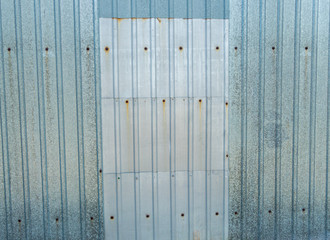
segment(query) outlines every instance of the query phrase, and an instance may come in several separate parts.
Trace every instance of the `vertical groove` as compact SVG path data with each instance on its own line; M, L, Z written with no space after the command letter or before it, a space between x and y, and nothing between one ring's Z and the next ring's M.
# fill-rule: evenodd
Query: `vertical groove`
M60 110L59 84L59 74L62 82L62 60L60 59L60 69L58 69L58 50L57 41L59 41L60 43L60 58L61 58L62 47L61 44L61 31L60 10L60 2L58 2L59 6L58 8L59 16L59 29L57 29L56 7L55 0L53 0L53 5L54 11L53 9L54 19L53 17L54 25L54 32L55 54L55 65L56 87L56 97L57 117L58 137L59 147L58 151L59 155L59 163L60 181L60 185L61 207L61 227L62 237L64 240L64 227L63 198L63 190L62 161L66 161L62 158L61 129ZM57 30L59 30L59 36L57 36ZM64 151L64 155L65 157L65 153ZM62 114L64 114L63 111ZM60 75L59 73L60 70Z
M46 134L46 130L45 113L45 109L44 88L44 83L43 62L43 56L44 55L40 54L41 58L40 60L41 62L41 85L38 89L40 88L42 105L41 103L42 113L42 120L43 130L41 135L43 135L43 141L44 149L41 151L44 151L44 166L41 165L41 169L43 178L45 178L44 183L45 181L45 187L43 184L43 188L45 188L45 193L46 201L45 199L46 211L46 215L44 219L45 223L44 228L45 226L45 239L48 235L49 227L49 209L48 188L48 181L47 160L47 155ZM40 31L39 35L40 39L40 44L39 53L43 52L42 51L43 47L42 30L41 13L41 7L40 0L38 0L39 14L38 12L39 18L39 27ZM39 98L40 100L40 95Z
M103 168L102 162L103 158L102 137L102 131L100 131L102 126L101 105L101 86L100 81L101 77L100 70L101 70L100 65L100 56L97 47L100 47L99 42L100 41L99 36L99 17L98 8L99 10L98 1L93 1L93 30L94 40L93 38L94 65L95 97L96 122L96 136L97 172ZM103 205L104 201L103 200L104 195L103 180L103 173L101 176L97 173L98 200L97 202L98 206L98 230L99 234L98 239L103 239L104 235L103 226L104 222L103 218L104 214ZM99 154L99 149L101 151Z
M132 104L133 134L133 160L134 182L134 223L135 235L135 239L138 239L137 231L137 193L136 178L137 174L136 167L136 142L135 144L136 139L135 118L135 112L134 83L134 73L133 68L134 64L133 51L134 51L133 46L133 23L132 19L130 20L131 26L131 70L132 74L131 78L132 90ZM137 55L138 49L136 49L136 60L135 58L136 64L136 81L138 84L138 64ZM131 7L130 5L131 17L133 14L133 0L130 1ZM139 117L139 103L137 103L137 114ZM136 36L137 34L137 21L135 21L135 22ZM139 122L138 123L137 135L139 138ZM136 87L136 93L137 91L136 99L138 99L138 87ZM138 141L138 145L137 147L139 152L139 139ZM138 163L139 161L139 153L137 157L138 159ZM137 42L137 35L136 37L136 44ZM117 44L117 48L118 50L118 46ZM119 85L118 83L118 87L119 89ZM118 74L119 76L119 71Z
M117 183L118 164L118 160L117 131L117 117L116 100L114 99L113 103L114 111L114 129L115 149L115 170L116 168L115 180ZM117 217L116 222L117 228L116 226L117 235L116 233L117 239L118 240L119 240L119 223L120 217L119 219L118 200L118 184L114 184L116 185L116 215ZM113 68L114 70L112 74L113 82L113 94L114 98L116 98L116 92L115 85L116 87L115 81L116 83L115 74L115 57L113 53L112 56L112 60ZM111 22L111 33L112 31L111 38L112 36L111 43L113 52L115 52L115 46L114 41L115 43L114 34L114 19L112 19ZM114 11L113 2L112 3L112 15L114 15Z
M310 98L310 138L309 149L310 153L309 160L309 188L308 211L308 237L311 238L311 215L314 214L314 207L312 202L314 201L315 179L315 142L316 120L316 102L317 80L317 75L315 74L317 67L317 52L318 30L318 16L316 4L316 0L313 0L312 17L312 30L311 63L311 75ZM312 185L312 175L313 177L313 188ZM313 213L311 213L312 207L313 205Z
M170 104L169 111L169 169L170 189L170 220L171 240L176 239L173 235L173 198L172 187L173 189L172 174L172 109L171 82L171 48L170 50L171 44L170 38L171 28L171 21L172 20L168 19L168 42L169 48L168 46L169 64L169 106ZM170 16L171 2L171 0L169 0L168 3L168 16Z
M21 161L22 181L23 193L23 200L24 218L25 222L24 226L25 232L25 238L27 238L28 237L27 232L27 226L26 205L25 180L25 176L24 171L25 171L24 164L23 138L22 113L21 91L21 80L23 84L22 88L23 94L23 101L25 101L24 92L24 63L23 61L22 63L22 69L20 69L20 64L18 52L19 47L18 40L19 36L18 35L18 28L22 26L18 26L17 6L18 5L16 1L16 0L14 2L14 11L15 33L15 39L16 53L17 75L17 85L18 87L17 92L18 96L19 120L20 141ZM22 62L23 60L23 49L21 49L21 52ZM28 161L27 156L26 154L26 162ZM20 77L20 73L22 73L22 77ZM25 141L25 146L27 146L26 143ZM23 108L23 113L25 112ZM25 119L25 115L23 118ZM20 20L18 21L21 21L21 17Z
M277 225L277 231L275 237L277 238L281 238L281 219L280 221L281 213L281 201L282 191L281 193L282 185L282 136L282 120L283 104L282 99L283 75L283 29L284 16L283 18L284 10L284 1L280 0L280 7L278 8L280 12L279 16L279 20L280 28L278 39L278 45L277 49L280 51L280 55L278 59L280 68L279 73L279 80L280 78L279 89L280 89L278 92L279 96L279 100L277 100L277 102L279 101L279 108L280 114L276 117L280 119L278 125L280 130L275 132L280 134L279 135L277 139L275 140L279 142L279 170L278 177L279 181L278 198L278 211L274 212L279 216L276 216L277 218L275 222Z
M206 225L205 223L206 229L205 231L206 235L206 239L208 239L208 200L207 196L208 192L208 176L207 178L208 174L207 167L208 169L207 160L207 123L208 117L207 119L208 109L208 99L207 101L208 93L208 77L207 73L208 57L208 52L207 54L208 48L207 49L208 44L208 40L207 35L208 34L207 27L208 29L207 19L205 19L205 74L205 99L206 105L205 103L206 112L205 119L206 117L205 124L205 186L205 217L206 215L205 219ZM207 1L209 0L205 0L205 16L207 16Z
M292 239L294 239L296 229L295 227L297 212L294 206L296 206L297 202L296 190L297 180L297 170L295 165L295 161L297 161L298 157L298 144L299 122L299 83L300 79L299 75L300 67L299 61L300 63L299 47L300 49L300 21L301 23L300 13L301 7L300 0L295 0L295 19L294 42L294 84L293 107L293 131L292 162L292 214L291 219L292 217Z
M76 17L76 9L77 1L79 6L79 0L74 0L73 16L74 20L74 43L75 63L75 78L76 98L76 109L77 127L77 131L78 161L79 190L79 202L80 214L79 212L80 218L80 235L83 240L83 234L84 230L83 225L82 207L83 208L82 204L83 204L82 200L82 196L81 175L81 158L80 133L79 112L79 95L78 97L79 90L78 75L79 71L77 70L79 65L78 61L79 61L77 50L77 39L80 33L79 34L79 30L77 34L79 23L76 22L79 21L79 16L77 21Z
M260 174L261 162L261 126L263 122L261 118L263 115L261 111L262 111L262 107L263 101L261 101L262 97L262 69L263 63L262 65L263 58L262 54L263 52L263 48L262 44L263 38L262 34L264 33L263 28L263 18L262 20L263 12L263 1L259 0L259 57L258 61L259 61L258 65L259 81L259 95L258 110L259 108L258 115L258 121L259 119L258 128L258 207L257 205L258 217L257 221L258 229L258 240L260 239L261 227L260 221L261 211L260 203L261 199L260 194L261 196L261 178Z
M228 136L229 130L227 126L229 120L226 116L226 107L224 107L223 115L224 117L223 127L224 131L223 152L222 156L223 164L223 169L225 169L225 173L223 175L223 192L222 190L223 198L223 203L222 207L223 211L222 215L223 221L222 227L223 231L222 238L224 239L228 238L229 234L227 233L229 226L228 228L227 213L229 216L229 209L226 210L227 200L229 203L229 191L226 190L228 184L226 180L226 177L229 171L226 170L228 166L226 166L226 156L228 153L228 149L229 143ZM225 61L223 63L223 68L225 69L224 74L223 96L224 96L223 100L225 103L228 97L227 94L228 94L227 89L227 83L226 66L227 56L226 52L229 49L225 49L228 40L227 31L227 25L228 24L224 23L223 28L224 35L223 37L223 41L224 57ZM223 1L223 16L225 16L226 2L227 1ZM227 195L226 197L226 193L227 191ZM228 101L229 103L229 98Z
M65 212L64 214L62 209L62 229L63 229L62 233L64 234L62 236L65 240L65 234L68 232L65 232L65 227L69 228L68 227L68 204L67 187L67 183L66 162L66 148L65 135L66 137L65 128L65 118L64 103L64 99L63 78L63 56L62 51L63 53L62 42L62 33L61 26L62 28L61 15L61 3L59 0L58 5L58 10L59 28L60 56L60 62L61 62L60 66L61 72L60 70L61 86L61 90L60 88L61 94L62 121L62 125L63 151L63 159L64 179L64 200Z
M244 38L244 19L245 7L244 0L241 0L241 37L240 41L241 47L241 71L240 75L241 85L241 93L240 91L241 99L241 107L240 105L241 111L241 117L240 115L241 121L241 157L240 162L241 160L241 165L240 172L241 170L240 177L241 188L240 197L240 238L243 239L243 193L244 189L243 184L243 170L242 170L244 166L243 162L244 160L243 154L244 150L244 139L243 141L244 133L244 124L243 126L244 120L244 97L243 93L244 87L243 76L244 52L243 44Z
M9 239L10 233L9 233L10 230L9 230L8 222L10 222L10 226L12 225L12 221L11 218L9 220L8 217L10 216L10 213L12 212L12 206L11 207L10 174L9 174L9 153L8 152L7 104L6 103L5 67L4 67L4 52L3 52L4 45L3 44L2 14L0 14L0 41L1 41L1 63L2 67L2 80L3 80L3 84L2 85L3 88L2 91L3 91L3 99L4 110L4 114L2 114L2 112L1 109L0 110L0 119L1 119L1 137L2 137L2 149L4 149L3 132L5 132L6 158L7 158L7 168L8 168L7 173L8 175L8 203L9 203L9 206L7 206L7 186L6 185L5 155L4 151L2 150L3 159L4 197L5 197L5 209L6 209L6 238ZM2 13L2 4L0 0L0 13ZM4 115L4 124L5 130L3 131L3 115ZM1 97L0 108L2 108L2 97ZM9 207L9 211L8 211L8 207Z
M327 95L327 118L326 147L326 186L325 193L326 191L325 198L325 236L327 237L329 236L328 231L328 209L329 205L328 201L329 183L329 153L330 133L330 62L328 59L328 79L327 84L328 88ZM328 51L327 55L329 60L330 54L330 26L329 24L328 45ZM329 23L330 21L330 14L329 16ZM330 4L329 6L329 12L330 10Z
M225 106L222 115L223 113L223 120L224 118L223 125L224 132L223 137L224 137L223 146L223 153L221 157L222 157L223 165L223 169L225 169L222 180L223 180L223 192L222 190L223 198L222 196L223 202L222 207L223 211L222 216L223 220L222 229L223 230L222 235L222 239L226 239L226 237L230 234L226 234L226 228L228 229L227 217L226 217L229 212L229 210L227 213L226 209L227 199L229 202L229 193L226 197L226 188L228 184L226 180L226 175L230 172L226 170L227 166L226 165L226 156L228 152L227 148L228 144L228 134L229 130L227 127L226 128L228 119L226 116L226 108ZM224 57L225 61L223 63L223 68L226 69L226 62L227 57L226 53L227 49L225 49L227 42L226 38L228 37L226 33L227 29L227 27L226 23L224 23L223 28L224 35L222 40L223 40ZM224 104L225 103L227 99L227 85L226 78L227 80L226 70L224 72L223 99ZM226 2L227 1L223 1L223 16L225 16Z
M22 12L21 5L20 5L19 9L20 21L20 38L22 49L21 48L22 67L23 71L22 69L23 79L22 77L23 83L23 111L24 111L23 115L25 116L24 119L25 138L26 158L26 166L27 184L27 188L28 208L27 212L28 211L26 219L29 219L30 221L31 213L30 194L30 186L29 167L28 148L27 130L26 111L26 105L25 90L25 86L24 67L23 46L23 42L22 25L22 15L21 10ZM26 232L29 227L27 223L26 224ZM28 233L26 234L27 238L28 238ZM31 234L31 228L29 231L30 231Z
M152 42L153 44L152 37L152 30L151 32L152 25L152 21L156 21L155 20L154 18L149 20L149 27L150 51L150 92L151 100L150 98L151 104L151 152L152 180L151 178L152 184L152 191L152 202L151 200L152 208L152 235L154 240L155 238L155 221L154 200L154 143L154 135L153 131L154 127L153 114L153 104L155 100L152 89L153 89L152 78L153 80L152 71L153 64L152 60L153 48ZM149 17L151 18L152 14L152 7L151 0L149 2Z
M328 73L327 90L328 88L327 95L327 115L326 136L326 181L325 188L326 186L325 193L325 227L324 232L327 239L328 235L328 206L329 208L328 202L329 182L329 153L330 133L330 62L328 59ZM329 60L330 54L330 25L329 23L328 38L328 51L327 55ZM328 21L330 22L330 14L329 17ZM330 10L330 3L329 5L329 12Z
M187 37L187 100L188 108L187 115L188 113L187 122L187 172L187 188L188 208L187 206L188 211L187 215L188 219L188 230L187 234L189 240L190 238L190 206L191 208L190 201L190 96L190 87L189 83L190 79L190 73L189 75L190 69L189 54L190 50L189 37L189 29L190 25L189 24L189 20L187 20L187 33L186 31ZM187 1L187 15L188 19L189 19L189 1Z
M43 163L42 158L43 160L42 138L41 125L42 125L41 114L41 107L40 98L41 100L40 91L40 87L39 68L39 64L38 49L39 51L38 44L38 38L37 33L38 35L37 28L38 30L37 23L37 5L36 0L34 0L34 21L35 27L34 25L35 31L35 40L36 62L37 82L38 105L38 114L39 134L39 138L41 166L40 170L41 172L41 179L42 199L42 206L43 212L42 210L43 218L43 223L42 221L43 229L43 235L45 239L46 237L46 229L45 210L44 212L45 206L45 199L44 184L43 167ZM40 74L42 79L42 65L41 67ZM39 28L40 32L43 29ZM40 40L41 42L41 37Z
M83 87L82 66L82 58L81 49L82 51L81 44L81 29L80 12L81 8L80 4L80 0L78 0L78 9L77 7L78 15L78 30L79 34L78 35L78 49L79 55L78 53L79 58L80 82L80 86L79 84L80 90L79 92L80 96L80 108L81 134L80 132L81 138L81 147L82 157L81 155L82 161L82 175L83 195L83 200L82 204L84 205L83 216L83 220L82 218L83 224L83 231L85 235L82 236L82 239L85 239L86 231L86 216L87 209L86 202L86 194L85 173L85 157L84 136L84 124L83 93Z

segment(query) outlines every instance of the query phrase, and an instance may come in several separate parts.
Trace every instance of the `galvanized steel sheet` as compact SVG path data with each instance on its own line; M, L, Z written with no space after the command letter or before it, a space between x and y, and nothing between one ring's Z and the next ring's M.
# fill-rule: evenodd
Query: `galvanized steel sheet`
M229 187L230 207L229 239L326 239L330 229L329 220L329 200L328 196L329 184L329 110L330 102L329 81L330 77L329 56L329 22L330 5L328 0L264 1L252 1L230 0L230 11L229 56L230 62L230 115L229 119L230 127Z

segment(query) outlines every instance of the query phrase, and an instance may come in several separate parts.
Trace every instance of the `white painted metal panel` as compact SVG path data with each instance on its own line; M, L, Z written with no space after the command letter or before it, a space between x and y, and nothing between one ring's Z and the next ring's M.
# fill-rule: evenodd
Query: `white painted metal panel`
M228 169L227 142L227 80L227 21L218 19L171 19L163 18L141 19L101 19L101 71L102 81L103 143L104 170L107 175L104 187L106 204L116 203L117 213L114 206L105 206L105 226L111 229L106 231L106 239L222 239L227 237L228 211L228 186L227 173Z

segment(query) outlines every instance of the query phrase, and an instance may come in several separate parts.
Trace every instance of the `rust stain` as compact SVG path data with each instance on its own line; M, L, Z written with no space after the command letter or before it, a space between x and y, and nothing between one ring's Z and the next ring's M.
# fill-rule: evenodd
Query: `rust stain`
M225 107L226 121L228 124L228 102L226 102Z
M106 54L107 55L108 55L110 50L108 46L105 46L104 50Z
M199 117L201 120L202 106L202 99L199 99Z
M129 100L126 100L125 102L126 106L126 110L127 122L129 121Z
M123 19L124 20L123 18L113 18L116 19L118 22L119 25Z
M161 23L161 19L159 18L157 18L158 22Z
M166 117L166 111L165 106L166 108L166 101L167 100L163 99L163 119L167 118Z
M193 240L200 240L200 232L198 231L194 231L193 234Z

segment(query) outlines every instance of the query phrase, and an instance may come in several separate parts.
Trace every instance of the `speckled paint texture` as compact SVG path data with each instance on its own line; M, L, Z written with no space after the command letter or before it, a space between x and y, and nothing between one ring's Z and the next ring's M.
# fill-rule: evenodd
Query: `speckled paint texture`
M103 239L103 211L101 145L99 59L98 13L97 3L89 0L61 1L18 0L14 1L0 0L0 43L1 47L0 56L0 157L0 239Z
M229 180L229 239L326 239L330 229L329 218L329 200L328 196L329 184L328 172L329 168L329 118L330 114L329 55L329 0L265 1L252 1L230 0L229 62L230 66L229 125Z

